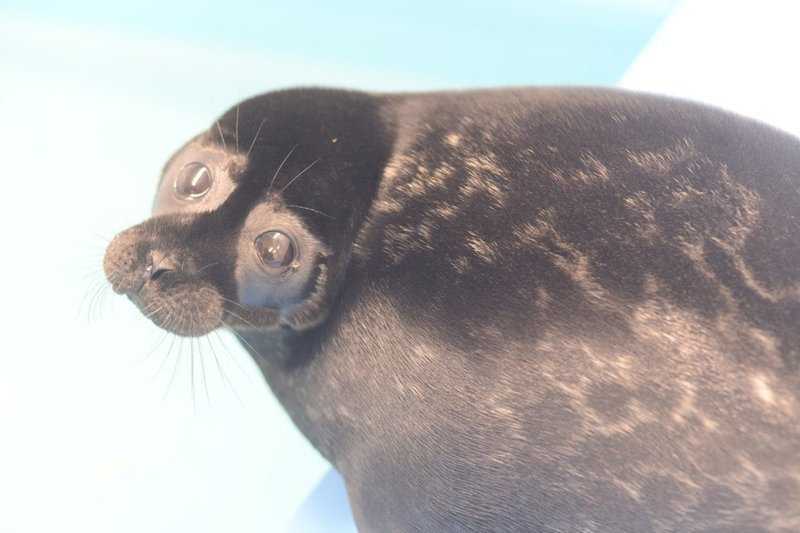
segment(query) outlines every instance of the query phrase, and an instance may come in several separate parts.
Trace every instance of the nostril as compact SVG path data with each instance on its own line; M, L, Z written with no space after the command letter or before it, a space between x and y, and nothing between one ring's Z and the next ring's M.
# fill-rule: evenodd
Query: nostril
M157 268L153 268L150 270L149 277L150 281L154 281L161 277L164 274L173 270L174 269L163 267L159 267Z
M151 281L155 281L165 274L175 270L175 266L169 257L162 253L154 250L151 255L150 260L145 273L148 280Z

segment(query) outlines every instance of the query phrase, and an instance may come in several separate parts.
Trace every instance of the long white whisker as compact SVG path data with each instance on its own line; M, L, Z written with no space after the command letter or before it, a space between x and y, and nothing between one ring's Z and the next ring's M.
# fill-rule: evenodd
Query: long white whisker
M211 263L199 269L197 273L199 274L201 273L208 268L215 266L219 264L219 262L215 262L217 263Z
M156 306L156 303L151 303L143 309L141 311L143 315L147 318L152 320L152 317L164 310L163 309L163 305Z
M162 361L154 376L154 380L159 376L167 361L175 343L176 336L173 335L169 346L163 360Z
M224 301L232 304L246 311L247 307L234 300L223 297L221 297Z
M218 130L224 149L227 150L227 147L226 142L219 122L218 119L216 122L216 126Z
M209 393L205 370L205 365L202 351L200 346L200 342L198 338L193 338L197 347L197 350L200 363L202 377L208 406L210 407L210 395ZM194 305L199 317L201 313L199 303L195 301Z
M235 135L236 149L238 153L239 151L239 120L240 104L237 104L236 112L235 129Z
M254 329L258 329L255 325L245 319L239 315L229 310L226 310L227 313L232 316L238 319L245 324L248 325Z
M158 340L151 349L146 355L136 360L140 362L148 358L160 348L163 343L170 334L166 331L162 331L160 336Z
M194 346L191 337L189 342L190 348L190 376L191 388L193 411L196 415L197 412L196 397L195 387L194 370Z
M96 279L89 286L78 304L79 313L83 313L84 306L86 306L86 315L88 323L93 322L99 312L98 305L108 286L103 279Z
M249 148L247 152L246 157L250 157L249 156L254 146L266 119L262 119L262 120L253 139Z
M296 180L302 175L316 164L321 159L317 159L305 168L287 183L281 190L279 194L281 194Z
M272 178L272 179L268 188L267 194L269 195L271 191L273 185L278 174L288 159L292 154L298 145L295 145L288 153L278 167L275 173Z
M234 394L237 400L242 407L245 407L238 393L222 367L215 349L214 349L212 340L207 336L206 338L210 349L219 372L222 379L227 385ZM217 333L217 339L222 341Z
M290 207L303 210L311 211L329 218L335 220L335 217L334 217L316 209L315 209L308 207L290 204L285 204L289 207Z
M226 351L228 355L234 362L238 367L244 376L250 381L251 385L255 386L256 385L251 378L244 369L236 356L232 353L227 345L223 342L220 343ZM237 338L243 343L248 345L258 357L263 358L253 347L236 332L234 330L230 329Z
M251 350L255 354L260 358L266 362L267 361L262 354L261 354L241 335L232 328L229 328L237 338Z
M176 362L171 375L164 395L162 401L167 397L172 386L172 384L177 373L178 368L180 361L183 342L183 337L180 337L180 341L178 349L178 353L176 356Z

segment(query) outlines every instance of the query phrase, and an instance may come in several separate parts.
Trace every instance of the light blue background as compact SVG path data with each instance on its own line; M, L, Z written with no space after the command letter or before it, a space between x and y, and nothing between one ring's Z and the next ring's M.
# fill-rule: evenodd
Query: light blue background
M100 265L105 243L116 231L147 217L159 169L171 152L239 99L274 88L296 85L342 86L375 90L410 90L539 84L615 84L690 97L738 110L796 132L800 131L799 85L793 73L798 42L793 1L732 2L717 0L568 0L560 2L495 0L379 2L157 2L150 0L136 3L0 1L0 229L4 261L0 271L4 332L0 353L0 533L68 531L95 532L165 532L346 531L352 528L340 482L295 429L267 390L257 369L228 334L174 345L128 303L105 290Z

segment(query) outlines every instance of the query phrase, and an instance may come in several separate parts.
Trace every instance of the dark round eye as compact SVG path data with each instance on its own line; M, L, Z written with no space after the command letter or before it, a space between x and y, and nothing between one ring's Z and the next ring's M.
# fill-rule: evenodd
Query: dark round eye
M255 240L255 246L261 260L265 265L271 268L279 268L289 266L293 261L296 254L294 245L290 237L282 232L273 230L262 234Z
M208 168L200 163L190 163L182 168L175 181L174 187L177 194L184 198L194 199L199 198L206 194L211 187L212 181L212 177Z

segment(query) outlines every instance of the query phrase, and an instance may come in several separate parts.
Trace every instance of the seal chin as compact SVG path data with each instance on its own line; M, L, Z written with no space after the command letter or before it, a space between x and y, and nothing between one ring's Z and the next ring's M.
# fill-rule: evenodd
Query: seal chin
M199 282L194 283L190 282L164 288L146 286L138 293L128 296L131 300L155 325L178 336L191 337L203 336L223 325L224 307L224 300L217 290L205 283Z

